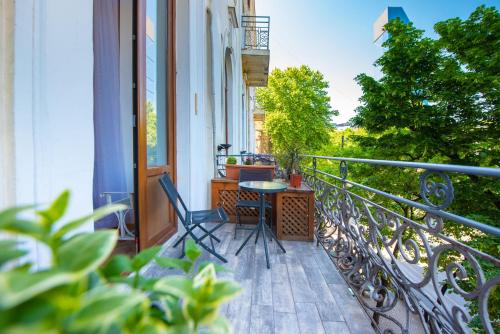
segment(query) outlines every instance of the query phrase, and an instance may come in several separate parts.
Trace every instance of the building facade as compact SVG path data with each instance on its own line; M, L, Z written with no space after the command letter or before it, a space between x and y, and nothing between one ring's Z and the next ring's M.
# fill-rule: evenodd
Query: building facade
M248 31L242 25L245 17L255 16L254 0L119 0L105 1L79 0L23 1L5 0L0 3L0 74L1 78L0 101L2 110L0 117L0 209L8 206L35 203L46 204L65 189L70 189L72 197L67 219L81 216L106 203L106 193L129 194L134 209L127 222L137 224L138 243L141 249L163 241L177 233L177 222L157 181L165 172L171 175L186 203L192 209L208 208L210 204L210 179L215 176L215 158L218 144L230 144L229 154L251 149L252 118L255 84L248 80L255 68L245 65L245 42ZM115 221L86 224L84 230L115 226ZM34 244L32 248L38 263L45 263L47 256ZM269 46L264 54L269 64Z

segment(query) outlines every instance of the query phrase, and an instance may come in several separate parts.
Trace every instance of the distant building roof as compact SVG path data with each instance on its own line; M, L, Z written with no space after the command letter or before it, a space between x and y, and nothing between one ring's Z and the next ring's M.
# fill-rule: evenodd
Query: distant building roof
M410 21L408 17L402 7L387 7L377 19L373 25L373 34L374 42L376 42L385 32L384 26L389 22L394 19L398 18L405 23L409 23Z

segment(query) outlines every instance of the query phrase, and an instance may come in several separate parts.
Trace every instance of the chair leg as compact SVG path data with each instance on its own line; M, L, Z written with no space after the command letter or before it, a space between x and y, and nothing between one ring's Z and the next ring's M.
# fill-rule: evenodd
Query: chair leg
M179 238L173 246L173 248L176 248L180 242L184 242L183 241L187 236L188 234L189 236L189 231L193 229L195 227L193 227L189 229L180 237Z
M200 241L207 237L213 238L220 241L218 238L213 235L214 232L223 226L227 222L223 222L218 224L216 224L218 225L210 230L202 230L206 231L205 235L204 235L200 238L199 239ZM199 227L201 226L197 225L195 225Z
M220 242L220 239L215 236L211 233L212 232L208 230L200 224L198 224L198 226L201 230L207 234L209 234L211 238L215 239L218 242Z
M255 244L257 244L260 232L260 228L259 230L258 228L255 240Z
M216 252L214 248L213 248L212 249L203 242L202 243L202 239L209 235L212 232L219 228L223 225L223 223L221 224L215 228L209 231L209 234L205 234L202 238L198 238L192 231L194 227L195 227L199 227L200 226L195 224L193 228L189 229L188 232L191 237L196 243L208 252L213 255L220 260L225 263L227 263L227 260ZM184 252L183 250L183 254L184 256ZM213 246L213 244L212 243L212 248Z
M236 239L237 229L238 231L238 226L241 226L240 218L240 214L239 209L240 208L236 207L236 214L237 218L235 227L233 239Z
M182 247L181 256L180 254L179 258L183 258L185 255L185 238L183 238L182 241Z
M271 230L272 230L273 222L272 209L270 209L270 223L269 225ZM270 242L272 242L272 237L270 234Z

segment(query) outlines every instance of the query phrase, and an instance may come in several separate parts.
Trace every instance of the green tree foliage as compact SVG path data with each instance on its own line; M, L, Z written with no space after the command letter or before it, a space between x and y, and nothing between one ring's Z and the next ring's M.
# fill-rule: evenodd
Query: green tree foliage
M354 134L350 137L362 152L369 152L371 158L447 163L474 166L498 167L500 163L500 94L500 15L496 9L480 6L466 19L453 18L436 24L437 39L425 38L423 31L395 19L385 27L390 36L384 44L385 52L374 64L381 69L382 77L378 80L365 74L355 77L363 92L356 116L351 120L352 124L366 130L367 134ZM455 190L455 200L448 210L500 228L500 180L464 175L451 175ZM401 170L402 175L389 173L384 180L384 172L374 168L368 173L354 170L353 176L378 188L414 200L421 200L414 170ZM455 223L447 222L445 231L459 240L499 258L500 252L498 239ZM496 321L500 321L500 293L496 287L489 300L490 317ZM413 209L393 203L392 208L410 218L420 213ZM498 277L500 270L481 260L487 278ZM460 281L463 287L471 292L475 283L472 278ZM477 304L473 303L469 305L472 314L477 314ZM449 260L458 259L450 253Z
M146 115L147 129L146 134L148 157L148 163L154 165L157 161L157 151L158 147L157 130L158 125L157 124L157 113L155 107L151 101L147 101L146 108Z
M329 141L329 131L332 127L330 118L339 112L332 110L327 90L329 85L321 73L304 65L300 67L291 67L284 70L278 69L273 70L269 77L268 87L258 89L256 94L258 103L265 112L266 116L264 125L266 133L271 137L272 151L282 163L289 156L312 151L318 149Z
M186 259L158 257L161 248L157 246L143 251L133 258L121 255L109 259L117 240L117 232L111 230L88 233L78 233L78 228L88 221L96 220L124 207L119 205L104 207L85 217L61 224L69 202L69 192L64 192L48 208L34 211L33 207L11 208L0 212L0 233L14 235L12 239L0 240L0 333L200 333L229 333L228 321L217 312L221 304L235 296L241 289L234 281L216 279L216 271L221 269L212 263L196 263L201 252L192 240L186 242ZM46 268L33 268L32 263L21 260L25 253L22 240L34 240L51 253L51 264ZM157 278L143 277L140 272L151 260L163 267L181 269L186 275ZM33 217L33 213L38 217L34 220L25 219L26 214Z

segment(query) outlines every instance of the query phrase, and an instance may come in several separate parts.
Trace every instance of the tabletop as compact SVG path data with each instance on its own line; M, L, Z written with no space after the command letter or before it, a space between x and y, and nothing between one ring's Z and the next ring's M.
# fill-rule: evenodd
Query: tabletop
M288 185L280 182L260 181L245 181L238 184L242 189L249 191L257 192L262 193L274 193L283 191L287 189Z

